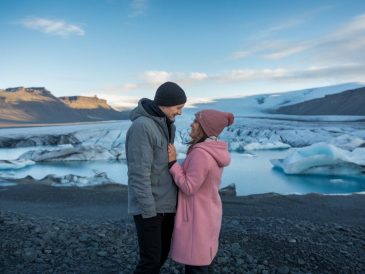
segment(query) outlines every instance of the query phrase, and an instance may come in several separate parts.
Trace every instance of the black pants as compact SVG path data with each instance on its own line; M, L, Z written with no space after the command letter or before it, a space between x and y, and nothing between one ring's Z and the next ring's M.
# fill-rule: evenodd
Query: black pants
M213 262L211 265L203 266L197 266L185 265L185 274L212 274L214 273L213 264Z
M158 274L162 266L166 260L170 250L171 239L173 230L175 213L167 213L163 214L159 214L155 217L143 219L141 215L135 215L134 220L136 227L138 239L140 258L137 266L134 272L136 274Z

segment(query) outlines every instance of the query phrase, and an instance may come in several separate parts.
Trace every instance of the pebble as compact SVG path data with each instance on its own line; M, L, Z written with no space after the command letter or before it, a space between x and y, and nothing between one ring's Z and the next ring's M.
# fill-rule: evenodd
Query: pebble
M214 261L215 273L260 273L264 274L313 273L365 273L365 255L364 248L365 228L341 225L319 224L308 222L295 221L282 218L265 218L243 217L223 217L223 221L218 254ZM138 259L138 243L133 220L113 220L99 223L75 220L63 220L55 218L36 218L25 215L20 215L0 210L0 273L132 273ZM184 273L184 266L168 259L160 274Z
M277 271L279 274L285 274L289 273L290 270L289 267L285 266L282 266L278 268Z

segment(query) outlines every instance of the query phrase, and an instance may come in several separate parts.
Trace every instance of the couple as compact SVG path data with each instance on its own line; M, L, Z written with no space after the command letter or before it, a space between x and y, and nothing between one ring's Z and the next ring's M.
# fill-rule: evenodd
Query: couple
M214 110L204 110L195 114L195 120L191 123L190 141L187 156L181 166L176 160L176 151L174 146L175 130L174 120L176 116L181 114L187 98L182 88L173 82L167 82L158 87L153 101L145 98L140 100L137 107L130 114L132 124L127 133L126 142L126 152L128 167L128 212L133 215L138 237L140 258L134 273L144 273L148 274L159 273L169 254L174 261L185 264L185 273L213 273L212 262L218 250L218 242L222 216L222 206L218 191L221 180L223 168L230 163L230 157L226 143L216 139L225 127L231 125L234 119L233 114Z

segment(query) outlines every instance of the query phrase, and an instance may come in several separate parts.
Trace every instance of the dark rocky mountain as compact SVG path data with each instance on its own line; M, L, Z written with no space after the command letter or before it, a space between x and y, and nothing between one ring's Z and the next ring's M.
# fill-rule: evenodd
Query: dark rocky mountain
M280 108L275 112L279 114L296 115L342 115L361 116L365 115L365 87L349 90L339 93L325 96L321 98L314 99L291 105Z
M53 96L51 92L42 87L31 87L29 88L19 87L0 90L0 121L4 123L26 124L29 123L60 123L77 122L100 121L110 120L127 119L127 113L114 110L109 106L105 100L91 97L77 97L79 96L59 98Z

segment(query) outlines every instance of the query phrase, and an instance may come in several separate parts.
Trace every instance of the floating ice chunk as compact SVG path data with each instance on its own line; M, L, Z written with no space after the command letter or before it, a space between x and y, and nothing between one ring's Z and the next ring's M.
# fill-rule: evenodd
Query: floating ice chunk
M125 156L122 151L117 149L113 149L109 150L101 146L96 145L92 146L82 146L62 149L52 150L53 151L45 150L40 150L30 151L23 154L17 160L31 160L36 162L53 161L82 161L105 160L117 160L121 159Z
M318 143L310 146L294 150L289 156L284 159L275 159L270 161L274 166L283 170L287 174L313 174L336 175L357 175L365 173L365 148L358 148L351 152L323 143Z
M351 136L347 134L345 134L340 136L339 136L331 140L330 143L331 144L344 149L348 150L352 150L360 146L365 143L365 140L362 139L355 136Z
M365 166L365 147L360 147L362 148L357 148L350 153L350 157L351 161L359 165Z
M245 150L244 147L245 146L244 142L240 141L233 141L233 140L228 143L229 149L231 151L243 152Z
M251 143L247 145L244 146L244 149L247 150L273 150L282 149L286 149L290 148L290 145L282 143L282 142L264 143L258 143L254 142L256 143Z
M112 183L116 183L114 181L109 178L105 172L101 172L101 173L96 174L92 177L88 177L71 174L66 175L64 176L48 175L41 180L39 182L52 185L55 186L76 186L81 187L99 185Z
M346 182L342 179L331 179L330 181L331 183L340 184L344 183Z
M17 160L0 160L0 170L17 169L21 169L28 166L36 164L35 163L35 162L31 160L19 159Z
M250 158L257 157L257 155L249 153L243 153L238 155L241 155L239 156Z

